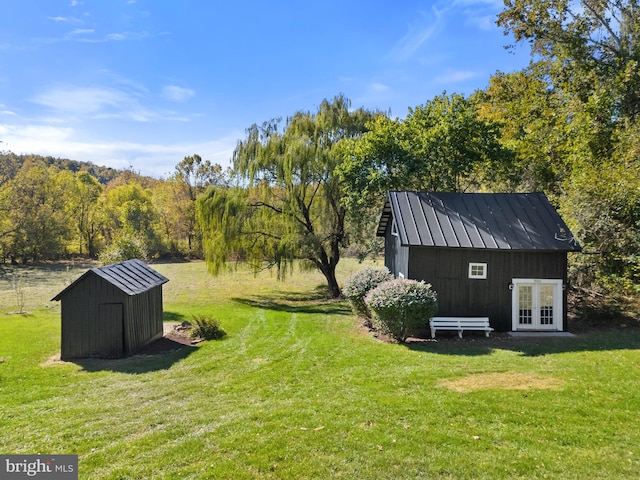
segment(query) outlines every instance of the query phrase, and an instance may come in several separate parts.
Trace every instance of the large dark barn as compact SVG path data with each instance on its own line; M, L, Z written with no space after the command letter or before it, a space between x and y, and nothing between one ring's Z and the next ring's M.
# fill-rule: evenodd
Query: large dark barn
M129 260L116 264L90 269L56 296L52 300L60 300L62 314L61 359L93 357L113 358L130 355L163 336L163 318L162 285L169 280L139 260Z
M567 253L581 250L565 223L543 193L500 193L496 194L460 193L389 192L379 224L377 234L385 237L385 264L396 277L423 280L431 284L438 294L439 304L438 316L478 316L489 317L491 326L498 331L565 331L567 327Z

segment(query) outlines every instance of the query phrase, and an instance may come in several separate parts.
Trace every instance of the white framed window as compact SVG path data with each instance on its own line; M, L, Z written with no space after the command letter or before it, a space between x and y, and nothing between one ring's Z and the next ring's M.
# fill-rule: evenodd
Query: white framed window
M468 278L473 279L487 279L487 263L469 263Z

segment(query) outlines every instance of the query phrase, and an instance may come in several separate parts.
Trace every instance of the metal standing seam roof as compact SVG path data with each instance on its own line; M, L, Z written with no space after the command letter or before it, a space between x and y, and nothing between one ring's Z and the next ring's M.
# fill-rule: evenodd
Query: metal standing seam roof
M558 213L543 193L443 193L395 191L389 192L378 227L377 236L384 236L389 222L395 221L395 228L402 246L423 246L482 249L517 250L580 251L580 246Z
M69 290L86 276L90 274L96 274L105 280L128 295L135 295L144 292L169 281L168 279L138 259L133 259L106 266L93 268L89 270L62 291L55 297L51 300L59 300Z

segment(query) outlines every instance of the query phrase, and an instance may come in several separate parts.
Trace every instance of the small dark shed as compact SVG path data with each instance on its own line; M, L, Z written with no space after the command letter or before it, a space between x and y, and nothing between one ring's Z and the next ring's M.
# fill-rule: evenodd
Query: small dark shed
M581 248L556 210L543 193L457 193L389 192L376 234L385 237L385 264L395 276L430 282L438 294L439 304L438 316L486 316L497 331L564 331L567 326L567 252L579 252Z
M123 357L134 353L163 335L163 318L162 285L169 280L139 260L129 260L115 264L91 269L62 291L53 300L61 300L61 359L93 357Z

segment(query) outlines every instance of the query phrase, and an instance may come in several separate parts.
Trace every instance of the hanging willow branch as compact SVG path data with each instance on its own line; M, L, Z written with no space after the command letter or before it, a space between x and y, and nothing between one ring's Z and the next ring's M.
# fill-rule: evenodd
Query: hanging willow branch
M365 125L375 115L362 109L351 111L349 101L337 96L332 102L324 100L316 113L298 112L284 122L278 119L249 127L245 140L239 141L233 156L234 168L241 182L247 188L209 190L198 202L198 210L203 231L206 260L212 273L217 273L232 257L245 259L256 268L260 266L276 266L281 277L297 258L308 260L325 276L331 296L338 296L340 292L335 276L335 268L340 258L341 248L345 245L343 193L333 173L339 160L334 148L344 139L358 137L366 130Z

